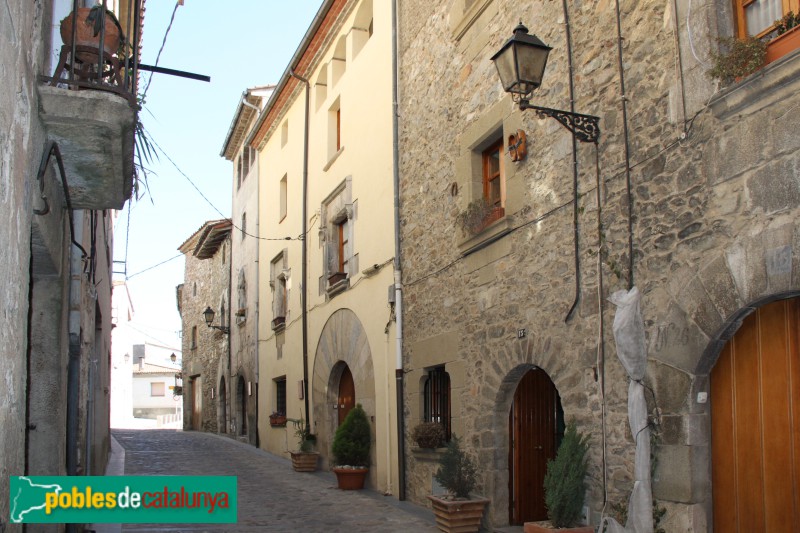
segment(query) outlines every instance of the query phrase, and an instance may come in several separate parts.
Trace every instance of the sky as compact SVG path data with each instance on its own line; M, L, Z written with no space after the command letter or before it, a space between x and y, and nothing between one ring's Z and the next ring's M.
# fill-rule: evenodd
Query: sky
M211 76L210 83L160 74L153 76L139 117L160 158L148 165L147 191L143 198L130 200L118 214L114 232L114 280L127 280L134 308L133 331L140 336L134 343L153 343L180 349L181 320L177 310L176 287L183 281L184 261L177 248L207 221L230 217L233 164L219 155L242 93L248 88L277 83L297 48L323 0L228 0L221 2L206 0L186 0L178 7L170 31L166 34L177 0L147 0L141 62L152 66L167 35L158 63L162 67ZM144 91L151 73L142 70L139 92Z

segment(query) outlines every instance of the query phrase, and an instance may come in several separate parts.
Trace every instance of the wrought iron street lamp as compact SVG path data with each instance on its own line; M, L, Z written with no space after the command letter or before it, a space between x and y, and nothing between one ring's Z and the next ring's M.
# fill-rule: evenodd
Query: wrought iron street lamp
M528 28L521 23L514 29L514 34L491 59L495 64L504 90L512 94L513 101L518 101L521 110L532 109L542 118L546 116L554 118L583 142L597 143L600 135L599 117L537 106L530 104L530 96L541 84L549 53L552 48L548 46L535 36L528 33Z
M214 320L215 314L214 310L208 305L206 309L203 313L204 318L207 325L210 328L219 330L226 334L230 334L230 328L225 326L218 326L212 324Z

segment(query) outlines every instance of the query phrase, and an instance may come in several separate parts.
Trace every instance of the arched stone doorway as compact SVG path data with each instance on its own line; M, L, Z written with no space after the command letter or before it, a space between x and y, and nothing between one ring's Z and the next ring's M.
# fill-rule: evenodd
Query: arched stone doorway
M750 532L790 532L800 520L800 418L800 360L798 346L800 323L800 298L773 301L758 308L744 319L734 335L724 346L710 375L713 518L713 531Z
M224 377L220 378L218 393L218 403L217 407L218 427L221 433L228 433L227 422L227 396L226 385Z
M509 413L509 452L508 457L509 489L509 523L516 524L547 519L547 511L544 499L543 485L547 462L555 457L556 451L564 432L564 415L558 391L550 378L544 370L535 367L527 370L517 385Z
M357 316L350 309L340 309L333 313L324 326L319 339L314 359L311 385L313 405L313 422L318 441L317 449L321 452L323 468L330 466L330 451L334 433L339 423L340 387L343 374L349 373L353 384L353 404L358 403L362 405L368 416L372 417L371 429L373 444L375 440L375 377L371 351L365 330ZM369 483L375 486L376 468L370 470ZM374 444L371 452L373 465L376 451Z

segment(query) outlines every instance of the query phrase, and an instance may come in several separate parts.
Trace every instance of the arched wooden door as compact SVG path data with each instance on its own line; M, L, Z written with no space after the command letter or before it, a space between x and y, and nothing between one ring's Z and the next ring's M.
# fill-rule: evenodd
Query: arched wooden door
M757 310L745 319L741 327L724 348L711 374L713 531L729 533L786 533L795 531L800 521L800 361L798 357L798 327L800 319L800 299L773 302Z
M341 424L346 416L355 405L355 390L353 377L349 367L345 365L339 381L338 406L338 424Z
M509 435L510 439L509 460L509 520L511 524L521 524L528 521L547 520L547 513L544 500L543 484L547 461L555 457L557 447L564 430L563 412L558 392L547 374L541 369L528 370L517 387L509 416Z
M227 396L225 380L221 377L220 381L218 399L219 405L218 410L219 432L223 433L227 433L227 409L226 400Z

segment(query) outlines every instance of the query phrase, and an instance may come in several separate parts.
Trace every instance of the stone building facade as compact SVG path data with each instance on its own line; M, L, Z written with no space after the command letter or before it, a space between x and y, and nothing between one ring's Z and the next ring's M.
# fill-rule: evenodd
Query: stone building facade
M0 299L4 323L0 337L0 484L0 531L21 531L23 526L9 523L9 475L103 475L109 451L109 373L111 318L111 262L114 214L130 196L133 179L133 136L128 137L137 114L123 95L94 90L72 91L63 86L49 86L39 77L54 75L55 60L50 51L60 49L57 21L71 8L72 2L46 0L33 2L9 2L0 15L0 87L0 176ZM73 112L82 106L99 110L92 125ZM105 128L105 134L85 143L99 123ZM64 525L30 526L28 530L63 530ZM130 2L119 2L119 7L127 9ZM128 28L124 17L119 21Z
M234 404L237 400L236 391L231 388L233 369L231 362L230 339L229 329L232 316L230 300L231 258L231 222L228 218L205 223L178 248L185 256L184 282L177 289L177 302L182 324L182 344L183 428L237 435L237 427L241 424ZM205 324L204 311L209 307L214 311L213 328Z
M573 420L590 438L590 486L585 502L594 525L615 506L625 506L633 484L635 443L627 424L628 378L617 357L612 327L617 309L607 300L613 291L639 289L649 362L644 380L657 464L652 482L654 505L667 511L658 525L671 532L731 531L730 515L744 527L751 515L784 520L768 509L751 509L740 501L723 511L728 497L750 481L736 465L751 464L769 480L797 447L785 427L795 427L790 407L798 394L797 381L787 381L797 363L796 296L800 287L800 260L794 248L800 244L797 113L800 55L793 51L727 88L707 76L718 37L734 34L735 20L728 1L565 2L480 0L407 1L400 4L400 145L407 427L429 417L430 383L438 371L447 374L450 427L480 464L479 492L492 500L485 523L497 527L539 517L541 483L523 469L552 455L564 421ZM599 116L600 143L577 143L556 120L521 110L503 90L491 60L520 21L552 48L542 86L533 93L531 104ZM421 503L432 489L435 453L420 452L408 441L408 497ZM488 196L493 206L477 227L459 224L470 203ZM752 331L767 332L766 323L779 332L769 350L755 351ZM527 134L527 158L514 162L510 148L521 130ZM758 484L768 504L791 509L792 502ZM738 458L713 445L733 435ZM526 420L544 409L553 414L553 424ZM756 390L752 395L731 398L729 390ZM757 375L760 381L749 386L738 380ZM483 166L487 158L495 173L487 176ZM757 368L782 368L766 375ZM770 400L764 392L784 391Z
M233 162L232 169L233 191L232 220L235 227L231 239L232 252L231 289L233 318L230 338L234 388L236 392L235 410L237 420L244 422L237 425L238 435L246 438L251 445L257 446L260 442L257 424L258 416L258 385L259 381L258 350L259 321L258 290L259 277L258 262L260 241L259 237L259 169L257 151L243 143L275 86L249 88L242 94L220 155Z

